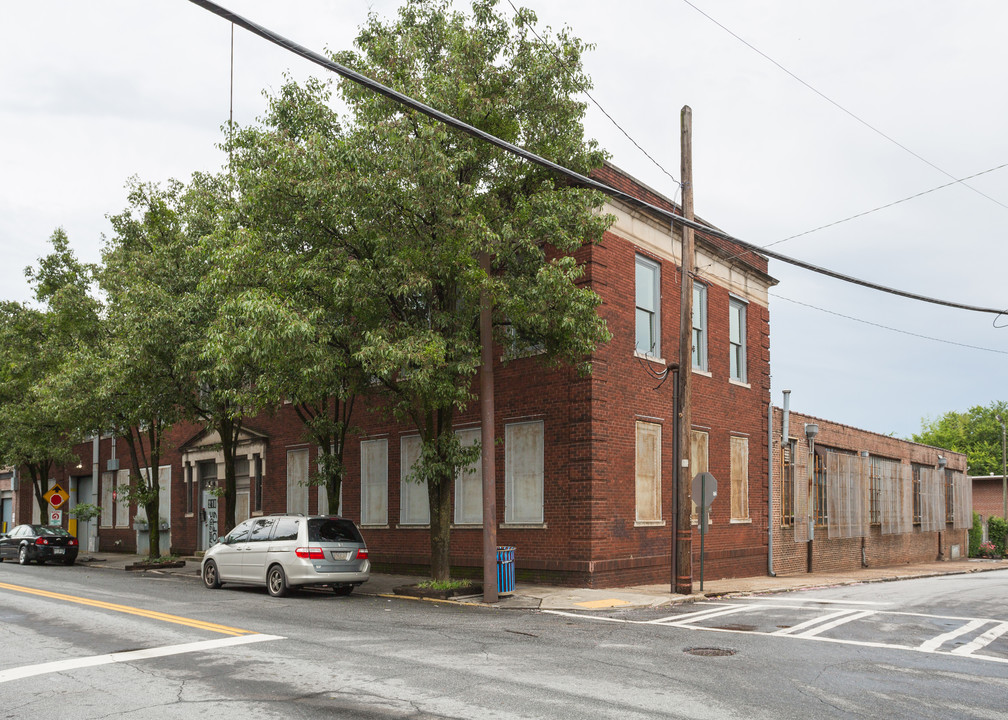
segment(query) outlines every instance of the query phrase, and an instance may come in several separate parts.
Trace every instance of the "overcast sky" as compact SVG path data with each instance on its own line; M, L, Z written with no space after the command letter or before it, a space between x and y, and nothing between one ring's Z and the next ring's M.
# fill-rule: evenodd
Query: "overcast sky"
M1008 164L1008 4L1000 0L961 2L796 1L676 0L531 0L542 25L565 26L596 47L585 59L596 101L675 178L679 177L679 113L684 104L693 109L695 209L698 214L737 237L762 246L938 187L950 181ZM125 208L125 181L134 174L145 180L186 179L195 170L218 170L224 161L216 146L229 111L230 24L185 0L39 0L3 6L4 41L0 46L0 278L5 299L28 300L23 269L47 251L47 240L57 226L65 228L80 258L97 262L103 234L111 233L106 215ZM995 329L995 316L949 309L879 294L772 261L771 348L773 402L790 388L794 410L878 432L907 436L920 430L922 419L1007 398L1008 328ZM1008 307L1008 167L952 186L774 246L775 250L858 277L924 295L987 307ZM227 7L314 50L349 48L369 10L390 18L399 4L392 0L277 3L260 0L222 0ZM235 33L234 116L241 125L253 122L264 111L263 88L280 88L285 71L300 79L323 71L239 29ZM615 164L672 198L678 187L592 105L585 130L608 150Z

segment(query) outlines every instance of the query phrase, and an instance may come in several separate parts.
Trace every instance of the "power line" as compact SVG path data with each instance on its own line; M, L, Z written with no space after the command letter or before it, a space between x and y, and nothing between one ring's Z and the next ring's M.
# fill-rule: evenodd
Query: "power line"
M1008 162L1000 165L974 174L915 194L847 217L773 242L763 247L769 247L841 224L873 213L926 195L980 176L1008 167Z
M1000 315L1004 313L1004 309L987 308L938 299L892 288L863 280L772 251L763 249L714 228L684 217L557 164L468 124L405 95L302 46L272 31L207 0L189 0L193 3L289 51L401 104L469 135L482 140L525 160L563 176L584 187L594 189L610 197L646 210L666 219L700 231L709 237L720 238L754 253L763 255L820 274L870 289L928 303L964 310Z
M584 86L578 89L583 93L628 140L642 153L663 173L679 186L681 182L669 172L622 127L594 98ZM528 28L566 72L573 79L569 66L556 54L551 46L538 34L533 26L527 24ZM515 14L515 18L519 16L519 12L511 0L507 0Z
M844 113L880 136L949 178L955 179L954 175L925 158L826 95L765 53L688 0L681 0L686 4L740 42L774 65L779 69L817 95ZM1006 209L1008 205L963 182L968 189Z
M771 293L772 297L783 300L839 317L889 331L914 337L970 349L999 354L1008 355L1008 351L1000 350L967 344L912 332L892 327L834 311L789 298L775 293Z

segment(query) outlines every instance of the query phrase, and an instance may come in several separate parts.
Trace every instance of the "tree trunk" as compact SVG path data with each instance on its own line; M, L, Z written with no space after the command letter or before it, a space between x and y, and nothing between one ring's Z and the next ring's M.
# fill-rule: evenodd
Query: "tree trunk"
M235 466L236 434L240 424L228 419L222 419L218 425L218 433L220 437L225 471L225 487L224 498L225 504L224 527L220 532L221 536L225 534L236 526L236 489Z
M450 491L453 478L440 477L436 482L429 483L428 491L430 514L431 554L431 571L433 579L440 582L449 581L451 572L449 555L450 543L450 528L451 514Z

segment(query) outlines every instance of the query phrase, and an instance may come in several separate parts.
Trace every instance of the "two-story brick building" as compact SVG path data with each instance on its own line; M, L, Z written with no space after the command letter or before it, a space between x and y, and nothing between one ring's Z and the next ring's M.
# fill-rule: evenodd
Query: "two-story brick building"
M918 515L879 514L883 487L870 478L863 487L871 516L854 537L849 516L827 507L841 495L826 486L851 487L822 470L822 492L806 495L816 512L811 544L796 534L797 478L808 470L801 460L803 437L783 443L790 467L782 461L780 412L771 413L768 290L776 281L767 274L767 259L720 240L697 234L693 302L693 357L682 363L678 357L681 278L681 234L659 215L611 199L603 209L617 218L599 244L583 246L575 255L585 268L584 280L603 298L599 310L614 338L593 354L591 375L581 376L572 369L544 369L533 354L495 367L495 447L498 543L515 546L518 577L594 587L670 581L675 498L674 382L666 370L676 362L693 373L690 473L710 471L720 483L705 537L705 578L793 572L927 559L965 547L958 525L934 514L922 525ZM377 567L422 571L430 558L427 489L405 478L420 449L416 430L366 409L380 400L359 399L353 422L362 432L347 443L341 513L360 524ZM294 412L288 405L247 421L238 445L236 519L266 512L329 512L324 492L304 484L318 460L318 449L306 442ZM224 478L224 467L217 437L185 423L173 429L161 467L163 547L183 555L210 547L220 528L214 491ZM130 481L125 444L108 437L79 446L80 462L54 473L72 493L71 504L95 497L103 512L88 528L71 528L91 535L101 550L144 550L146 535L135 526L137 509L126 504L117 489ZM825 447L846 455L868 452L868 476L882 478L883 459L904 461L911 474L911 498L932 497L915 489L920 468L936 464L937 451L818 420L821 436L813 457L826 459ZM479 468L455 479L450 555L453 568L477 574L482 566L482 488ZM673 202L609 165L596 174L599 179L657 207L673 210ZM479 417L476 403L456 418L455 427L464 443L479 441ZM30 493L20 493L18 516L33 514ZM699 565L700 543L694 518L693 568ZM965 470L965 458L948 454L949 469ZM839 532L828 518L845 521Z

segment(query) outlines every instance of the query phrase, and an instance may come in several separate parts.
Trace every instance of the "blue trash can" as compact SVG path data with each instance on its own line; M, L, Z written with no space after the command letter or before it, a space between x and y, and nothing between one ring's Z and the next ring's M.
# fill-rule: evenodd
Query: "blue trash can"
M515 547L506 546L504 547L498 546L497 551L498 583L498 593L514 593L514 563Z

